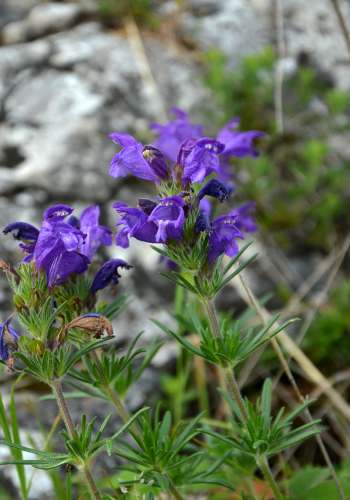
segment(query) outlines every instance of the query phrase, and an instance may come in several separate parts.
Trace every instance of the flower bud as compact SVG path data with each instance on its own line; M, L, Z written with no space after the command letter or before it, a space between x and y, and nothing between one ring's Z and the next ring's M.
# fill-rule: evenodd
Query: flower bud
M168 177L168 168L164 156L159 149L155 148L156 147L150 145L146 145L143 149L142 155L149 165L154 173L158 178L163 180Z

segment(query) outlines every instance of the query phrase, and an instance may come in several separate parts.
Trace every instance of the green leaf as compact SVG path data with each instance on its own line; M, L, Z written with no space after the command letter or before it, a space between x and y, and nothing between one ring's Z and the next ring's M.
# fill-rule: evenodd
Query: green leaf
M110 441L112 441L116 439L122 434L129 429L129 428L138 417L144 413L150 410L150 408L148 407L144 407L137 411L117 432L107 439Z
M187 341L185 337L179 335L171 330L165 325L159 321L157 320L153 320L152 318L152 322L156 325L162 330L166 333L173 337L184 347L189 351L196 355L201 356L199 357L204 357L201 351L188 341Z

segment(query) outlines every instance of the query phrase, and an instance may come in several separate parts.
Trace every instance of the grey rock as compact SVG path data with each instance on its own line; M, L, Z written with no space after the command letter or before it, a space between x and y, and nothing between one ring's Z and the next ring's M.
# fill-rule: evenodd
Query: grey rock
M339 86L345 89L349 89L350 85L350 74L349 70L350 58L339 26L338 21L331 4L328 0L319 0L316 2L305 2L302 0L289 0L284 3L285 25L285 33L289 56L297 57L302 52L308 53L321 68L333 76ZM345 19L350 20L350 2L340 2Z
M35 126L48 125L66 120L69 115L70 121L82 117L90 116L96 113L103 103L103 97L92 90L90 85L80 77L70 72L59 72L53 69L48 69L43 72L20 84L16 87L7 100L5 106L6 115L10 123L30 123Z
M201 49L207 50L211 48L218 49L227 55L231 64L235 64L242 56L259 50L270 41L268 10L245 0L218 0L214 2L207 0L192 0L189 5L190 10L183 20L183 32L186 38L192 39Z
M158 118L158 99L150 99L147 86L140 75L137 61L128 41L119 35L104 33L98 23L84 23L76 28L41 40L21 45L0 48L0 66L8 76L2 83L3 113L5 122L0 143L0 195L29 186L43 189L56 198L64 196L101 201L107 200L111 191L115 191L119 183L108 178L108 163L117 149L107 138L107 133L117 129L137 133L144 133L149 122ZM155 40L147 43L147 50L159 89L160 95L167 106L175 103L188 108L199 106L204 95L195 68ZM172 70L163 72L163 67L168 67Z
M27 44L23 44L12 46L8 46L0 47L0 72L2 84L6 83L14 77L19 71L29 67L36 67L37 65L41 65L47 60L50 53L50 46L48 42L49 41L40 40Z
M191 9L192 14L199 17L202 16L206 16L216 14L220 11L220 7L219 3L215 0L192 0L187 4L189 9Z
M4 26L2 32L2 36L4 43L9 44L19 43L46 35L53 32L58 32L66 29L73 25L78 19L82 13L81 7L75 3L45 3L35 5L24 19L9 23Z
M26 22L22 21L15 21L5 25L2 31L2 39L5 44L14 44L24 42L28 39L28 28Z
M61 31L73 25L81 13L81 9L78 3L56 3L50 3L38 4L31 10L26 20L29 37L39 37L44 35L53 31Z
M18 21L24 18L29 12L33 6L37 4L38 0L2 0L0 4L0 28L9 23Z

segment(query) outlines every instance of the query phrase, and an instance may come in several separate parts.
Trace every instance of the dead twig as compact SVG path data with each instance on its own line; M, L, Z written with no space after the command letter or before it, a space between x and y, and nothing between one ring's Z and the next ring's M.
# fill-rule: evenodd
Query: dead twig
M162 121L167 121L167 116L166 109L156 81L154 77L141 35L137 24L132 16L127 16L124 21L124 26L128 39L131 48L135 57L135 61L137 65L140 75L144 83L146 92L150 98L158 108L157 112Z
M349 53L350 55L350 33L349 29L345 20L345 17L342 12L339 0L330 0L336 15L339 25L341 31Z

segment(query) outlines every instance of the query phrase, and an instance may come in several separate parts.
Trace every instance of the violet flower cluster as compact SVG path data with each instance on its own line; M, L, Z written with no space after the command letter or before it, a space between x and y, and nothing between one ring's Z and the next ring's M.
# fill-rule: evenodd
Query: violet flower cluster
M206 197L212 197L222 202L228 199L234 188L228 168L230 159L234 157L257 156L258 152L253 141L262 136L263 132L255 131L242 132L238 130L239 121L234 119L221 129L215 138L205 137L203 125L192 124L184 111L174 108L175 119L164 125L152 123L151 128L158 135L153 144L145 146L128 134L116 132L111 133L110 138L122 148L112 159L109 172L112 177L123 177L130 175L145 180L154 182L158 191L158 196L152 200L148 199L140 199L137 207L131 207L122 202L116 202L113 206L118 215L116 245L127 249L131 237L150 243L167 244L174 241L180 244L184 241L184 227L195 212L196 218L191 239L195 240L199 233L207 233L208 239L207 264L212 265L222 253L232 257L238 253L237 239L244 239L244 233L255 232L256 226L251 214L254 204L248 203L217 217L212 216L213 208Z
M20 248L25 253L24 262L34 262L37 271L44 271L47 278L47 284L49 288L65 283L70 276L83 273L87 271L97 251L101 245L108 246L112 244L112 233L110 229L99 224L100 208L94 205L86 208L78 218L72 215L74 208L64 204L58 204L50 207L44 212L42 224L40 229L24 222L15 222L7 225L3 231L5 234L12 233L13 237L20 241ZM113 259L103 264L96 274L91 285L91 293L95 293L112 282L117 283L119 276L118 271L119 267L131 268L126 262L120 259Z

